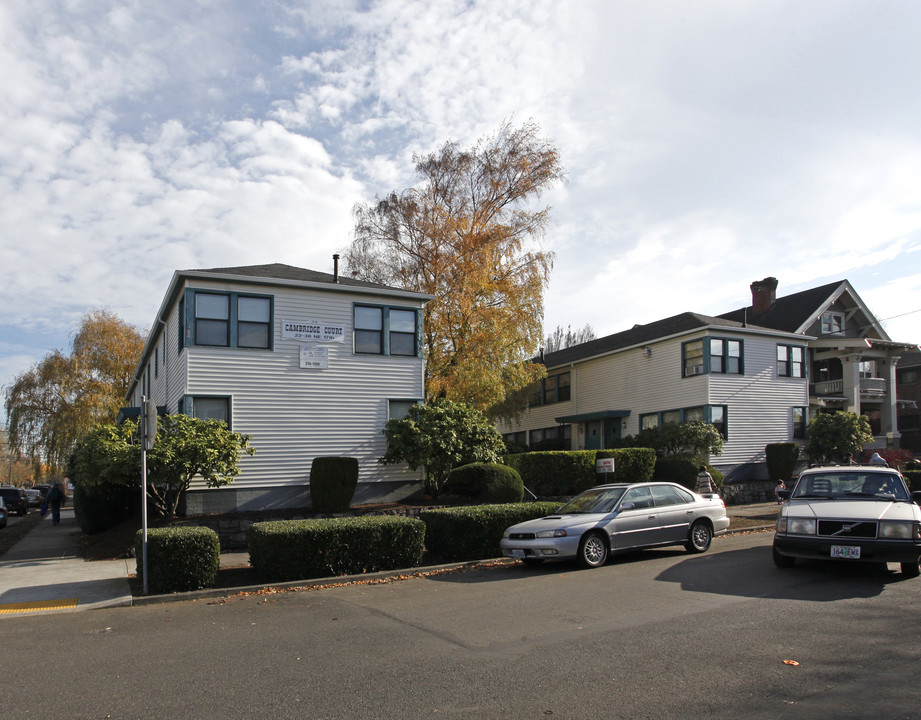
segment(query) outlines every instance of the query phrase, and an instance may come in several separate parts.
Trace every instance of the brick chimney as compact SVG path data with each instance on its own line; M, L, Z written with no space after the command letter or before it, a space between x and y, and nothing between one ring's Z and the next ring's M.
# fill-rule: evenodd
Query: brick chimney
M760 314L769 310L774 304L776 297L776 291L778 280L773 277L768 277L763 280L753 282L750 287L752 294L752 310L753 314Z

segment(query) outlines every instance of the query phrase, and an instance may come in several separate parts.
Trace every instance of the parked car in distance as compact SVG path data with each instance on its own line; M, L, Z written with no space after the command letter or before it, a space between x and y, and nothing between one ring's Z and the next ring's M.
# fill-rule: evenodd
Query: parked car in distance
M0 496L0 529L7 527L7 520L8 512L3 500L2 496Z
M519 559L528 564L539 564L546 560L576 559L582 567L589 568L601 567L611 554L653 546L684 545L689 552L706 552L713 537L727 529L730 521L723 500L716 495L704 497L677 484L666 482L643 483L602 485L587 490L573 498L552 515L514 525L506 530L499 546L504 556Z
M15 512L19 515L26 515L29 511L29 504L28 499L25 493L21 488L10 486L0 487L0 496L4 499L8 512Z
M37 507L41 505L43 496L40 490L36 488L26 488L24 491L27 497L30 506Z
M846 563L865 562L881 563L898 562L904 575L915 578L921 574L921 518L921 492L910 493L904 479L898 470L879 466L830 466L807 469L801 474L793 489L777 493L785 500L778 517L773 545L773 560L778 567L787 568L795 564L797 558L839 560Z

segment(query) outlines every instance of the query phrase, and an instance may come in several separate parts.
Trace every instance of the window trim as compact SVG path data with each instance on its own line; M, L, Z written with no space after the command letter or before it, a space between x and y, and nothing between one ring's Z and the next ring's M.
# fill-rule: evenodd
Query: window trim
M560 402L567 402L571 400L572 374L571 369L550 374L536 383L529 399L529 406L535 407L559 403ZM547 399L547 380L552 378L554 383L553 399Z
M716 336L706 335L681 343L681 368L682 378L687 378L710 374L739 375L745 376L745 344L744 339L724 336ZM737 357L730 354L730 344L738 344L738 371L728 371L729 359ZM689 359L697 360L696 356L690 359L688 355L688 349L700 345L700 360L689 366ZM712 350L714 342L719 342L721 346L721 352L715 356ZM719 357L721 369L714 369L714 357ZM695 371L690 371L693 367Z
M778 377L794 379L805 379L808 375L807 371L808 351L806 347L801 345L795 345L784 343L777 343L776 376ZM793 367L794 363L791 351L795 349L802 351L801 370L801 374L797 375L793 375ZM787 359L781 360L779 356L781 347L787 350ZM785 372L781 372L780 362L785 363Z
M411 358L420 358L421 340L421 313L420 308L395 305L355 302L352 306L352 350L354 355L369 356L385 356ZM413 353L409 354L392 351L393 335L407 336L411 333L391 329L391 320L390 316L392 311L412 313L414 317L413 348ZM379 310L381 317L381 325L380 330L376 330L358 327L357 310L361 308ZM358 332L380 332L380 352L358 350L356 339Z
M218 348L263 352L274 350L274 295L269 294L219 290L213 290L206 288L186 288L183 296L179 302L179 352L185 347ZM196 296L200 294L226 296L228 300L228 344L207 344L198 342L197 331ZM259 324L245 319L244 323L265 325L267 330L267 347L239 345L239 298L248 298L268 301L269 317L267 322Z
M233 425L233 395L228 395L203 393L201 394L186 394L180 397L177 408L177 412L192 417L196 417L194 413L195 400L225 400L227 407L227 423L228 429L232 429Z

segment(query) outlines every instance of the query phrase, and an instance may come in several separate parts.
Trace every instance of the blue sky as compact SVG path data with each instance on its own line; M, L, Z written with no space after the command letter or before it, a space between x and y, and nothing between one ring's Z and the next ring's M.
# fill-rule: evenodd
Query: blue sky
M545 329L591 324L599 336L684 311L716 314L749 304L751 281L777 276L779 296L847 277L895 340L921 343L921 5L914 1L536 0L330 2L233 0L5 0L0 7L0 308L0 386L56 348L66 349L81 314L100 306L145 329L151 323L174 269L279 262L331 272L331 255L349 244L353 205L414 183L412 155L433 151L448 138L469 145L507 120L535 120L560 150L569 179L545 197L556 219L542 245L557 255L546 302Z

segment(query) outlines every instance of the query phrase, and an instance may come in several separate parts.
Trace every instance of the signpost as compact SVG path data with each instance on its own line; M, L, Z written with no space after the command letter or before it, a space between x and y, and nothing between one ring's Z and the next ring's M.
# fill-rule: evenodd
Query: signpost
M148 595L148 538L147 515L147 468L146 459L147 451L152 449L157 431L157 408L154 401L142 395L141 419L140 423L141 435L141 457L142 491L141 495L142 501L142 560L143 582L143 594Z
M596 474L604 474L604 479L606 483L608 479L608 473L613 473L615 469L614 458L600 458L596 459Z

